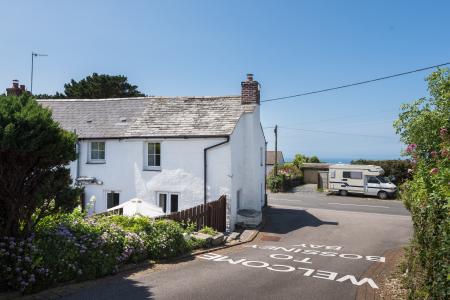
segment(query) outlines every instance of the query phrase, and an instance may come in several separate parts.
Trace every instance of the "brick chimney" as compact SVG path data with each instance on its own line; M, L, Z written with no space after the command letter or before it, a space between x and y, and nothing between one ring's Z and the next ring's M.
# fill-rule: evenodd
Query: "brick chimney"
M12 87L6 89L8 97L9 96L20 96L21 94L26 92L25 85L19 85L19 81L16 79L12 81Z
M260 104L260 86L258 82L253 80L253 74L247 74L247 78L246 81L241 82L241 92L242 104Z

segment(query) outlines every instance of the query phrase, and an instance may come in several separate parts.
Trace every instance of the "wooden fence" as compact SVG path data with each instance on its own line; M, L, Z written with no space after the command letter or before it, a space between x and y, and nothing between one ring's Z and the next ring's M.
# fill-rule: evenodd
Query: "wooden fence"
M226 196L222 195L218 200L204 204L196 206L191 208L156 218L157 219L169 219L180 222L194 222L196 225L196 230L199 230L205 226L211 227L220 232L224 232L226 227Z

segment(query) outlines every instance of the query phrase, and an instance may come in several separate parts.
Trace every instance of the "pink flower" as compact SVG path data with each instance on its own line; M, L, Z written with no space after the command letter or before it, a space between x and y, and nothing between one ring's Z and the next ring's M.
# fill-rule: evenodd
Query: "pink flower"
M449 154L449 150L447 149L442 149L441 152L441 156L444 158L448 156Z
M430 153L433 158L435 158L437 156L437 152L435 151L431 151Z
M415 150L417 147L417 145L415 144L409 144L406 149L406 153L410 154L415 151Z
M440 135L442 138L447 135L448 131L446 128L442 127L440 130Z
M433 168L430 170L430 174L434 175L438 173L439 171L439 169L437 168Z

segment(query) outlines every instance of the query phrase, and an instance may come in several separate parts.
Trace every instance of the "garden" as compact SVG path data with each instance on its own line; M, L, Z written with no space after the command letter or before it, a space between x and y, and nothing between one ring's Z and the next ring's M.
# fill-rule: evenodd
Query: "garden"
M156 260L178 256L189 252L194 249L205 246L203 240L198 240L191 235L195 227L191 224L182 224L168 220L154 221L146 217L108 216L88 217L77 208L71 213L64 213L45 217L39 222L31 235L23 238L7 237L2 237L0 241L0 291L19 290L25 293L35 292L61 283L88 280L111 274L117 273L124 264Z

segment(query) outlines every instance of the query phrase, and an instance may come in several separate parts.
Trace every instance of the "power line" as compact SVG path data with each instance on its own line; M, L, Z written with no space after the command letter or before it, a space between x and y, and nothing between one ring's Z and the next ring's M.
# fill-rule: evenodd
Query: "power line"
M377 138L391 139L395 137L386 136L374 135L361 134L353 133L340 132L332 131L317 130L311 129L295 128L280 126L277 127L290 130L295 130L299 131L310 132L320 133L329 134L343 135L356 136L364 137Z
M443 66L448 65L450 64L450 62L445 62L447 63L444 63L428 67L418 69L401 73L391 75L377 78L369 80L353 83L343 85L335 87L318 90L293 95L267 99L266 100L262 100L259 102L266 102L277 101L285 99L293 98L298 97L314 94L331 91L359 85L365 84L392 78L406 75L435 68Z

